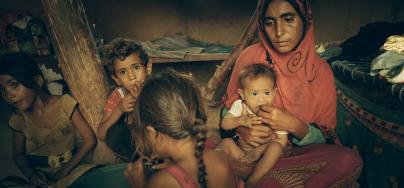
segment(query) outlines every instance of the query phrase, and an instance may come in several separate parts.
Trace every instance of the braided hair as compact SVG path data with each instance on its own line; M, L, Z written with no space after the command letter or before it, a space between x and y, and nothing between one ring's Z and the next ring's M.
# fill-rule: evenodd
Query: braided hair
M206 124L207 119L200 96L200 93L198 88L189 76L177 72L171 69L159 73L146 81L139 95L136 110L132 113L135 120L131 127L135 145L135 149L137 153L142 153L146 154L150 153L150 147L146 141L146 125L152 125L157 132L163 133L175 139L182 139L190 136L196 140L195 156L198 162L199 173L198 178L199 183L202 188L207 187L206 170L203 158L203 153L205 145L207 131Z

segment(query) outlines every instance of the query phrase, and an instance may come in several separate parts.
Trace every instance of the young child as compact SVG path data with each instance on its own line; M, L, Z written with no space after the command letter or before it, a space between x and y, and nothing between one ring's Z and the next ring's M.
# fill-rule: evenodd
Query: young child
M223 119L221 125L223 129L228 130L236 128L240 126L244 126L248 128L261 124L261 117L256 116L262 105L268 104L272 104L275 97L276 90L275 83L275 76L273 71L265 66L259 64L255 64L245 68L244 70L240 72L238 79L240 88L238 91L241 99L235 101L232 106ZM233 160L238 161L244 164L250 164L259 159L253 171L246 180L246 187L252 187L273 167L275 163L282 154L283 150L287 143L287 132L283 131L275 131L276 137L268 144L266 144L253 148L240 139L237 144L231 139L227 138L223 140L221 146L225 151Z
M142 158L129 165L124 174L127 178L133 187L168 187L172 188L181 187L188 187L193 188L202 187L217 187L221 188L226 187L236 187L234 175L224 152L215 150L204 150L207 130L206 123L207 119L200 96L199 90L192 81L185 76L173 71L168 71L152 77L146 81L138 99L138 105L134 112L135 118L139 121L132 126L135 141L136 151L141 154L148 156L152 153L161 157L167 157L173 161L171 165L155 173L148 180L144 180Z
M96 143L95 135L79 110L77 101L69 95L57 96L49 95L46 89L43 77L35 61L27 55L22 53L11 53L3 56L0 60L0 89L2 97L13 109L14 111L9 121L9 125L13 133L13 155L14 161L17 166L32 185L41 187L49 185L66 187L87 170L94 166L92 165L79 165L80 162L93 147ZM76 144L76 139L77 131L81 137L83 143L78 147Z
M142 47L133 40L118 38L103 46L101 50L101 55L103 60L107 66L108 72L118 87L112 92L107 101L105 108L103 120L98 128L97 135L100 140L105 141L110 148L120 157L125 160L128 161L132 152L126 150L131 147L130 132L126 126L127 121L125 113L133 111L136 99L144 81L151 72L151 63L148 62L148 57ZM121 140L123 139L128 141Z

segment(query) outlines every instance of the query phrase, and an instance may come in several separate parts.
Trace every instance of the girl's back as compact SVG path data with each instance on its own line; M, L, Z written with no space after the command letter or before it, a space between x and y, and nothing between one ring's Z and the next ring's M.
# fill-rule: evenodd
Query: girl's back
M153 176L149 182L148 187L152 187L189 188L196 188L200 187L198 181L198 176L199 170L197 165L196 160L191 162L187 161L177 163L166 168ZM211 188L236 187L236 179L228 161L226 155L223 151L213 150L205 150L203 158L206 169L207 183L207 187Z

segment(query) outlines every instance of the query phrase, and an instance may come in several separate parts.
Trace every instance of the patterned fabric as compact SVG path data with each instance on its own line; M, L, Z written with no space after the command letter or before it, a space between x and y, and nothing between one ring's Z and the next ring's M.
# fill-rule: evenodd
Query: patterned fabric
M343 144L352 148L361 154L364 160L364 170L359 178L359 184L363 187L375 188L382 187L400 187L399 185L403 184L404 176L401 169L404 165L404 141L403 137L404 133L404 115L402 111L395 111L375 104L362 97L342 83L338 81L337 84L338 103L337 114L338 124L337 132L340 139Z
M307 165L301 165L290 167L287 168L274 170L268 174L263 178L273 179L277 179L282 186L283 187L294 187L298 188L299 187L303 188L305 183L313 174L318 172L318 171L327 163L323 162L322 163L318 163ZM264 185L260 185L261 188Z
M404 84L391 84L384 81L380 79L376 76L369 76L370 68L370 64L371 60L367 59L359 62L341 61L332 61L331 65L334 72L339 79L349 79L362 84L363 85L368 85L373 88L381 88L379 89L388 93L395 98L401 101L404 101Z
M363 109L354 101L353 101L346 96L344 94L341 90L337 91L338 98L340 102L353 116L359 120L362 125L384 140L392 144L396 144L403 148L404 148L404 126L391 122L381 119L368 112Z
M283 157L279 159L279 160L273 168L259 183L259 187L316 187L314 188L329 187L344 184L342 187L354 187L362 168L362 162L358 154L352 150L341 146L320 144L313 144L308 146L288 148Z

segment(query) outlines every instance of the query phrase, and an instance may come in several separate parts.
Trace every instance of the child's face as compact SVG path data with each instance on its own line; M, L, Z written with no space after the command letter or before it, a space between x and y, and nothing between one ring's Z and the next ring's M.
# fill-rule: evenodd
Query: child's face
M259 77L254 79L246 79L244 82L244 88L239 90L239 93L242 98L245 102L248 107L252 112L256 114L262 105L270 104L271 105L273 103L275 96L276 89L274 87L274 82L270 78L262 76Z
M5 101L13 107L19 110L24 111L30 108L32 105L34 101L36 96L36 92L33 90L26 87L13 78L12 76L8 75L0 75L0 88L1 94Z
M114 61L114 71L115 71L112 77L117 84L118 85L124 87L127 91L131 91L135 88L143 83L146 78L146 68L143 63L143 62L140 58L135 52L127 57L122 61L118 59Z

